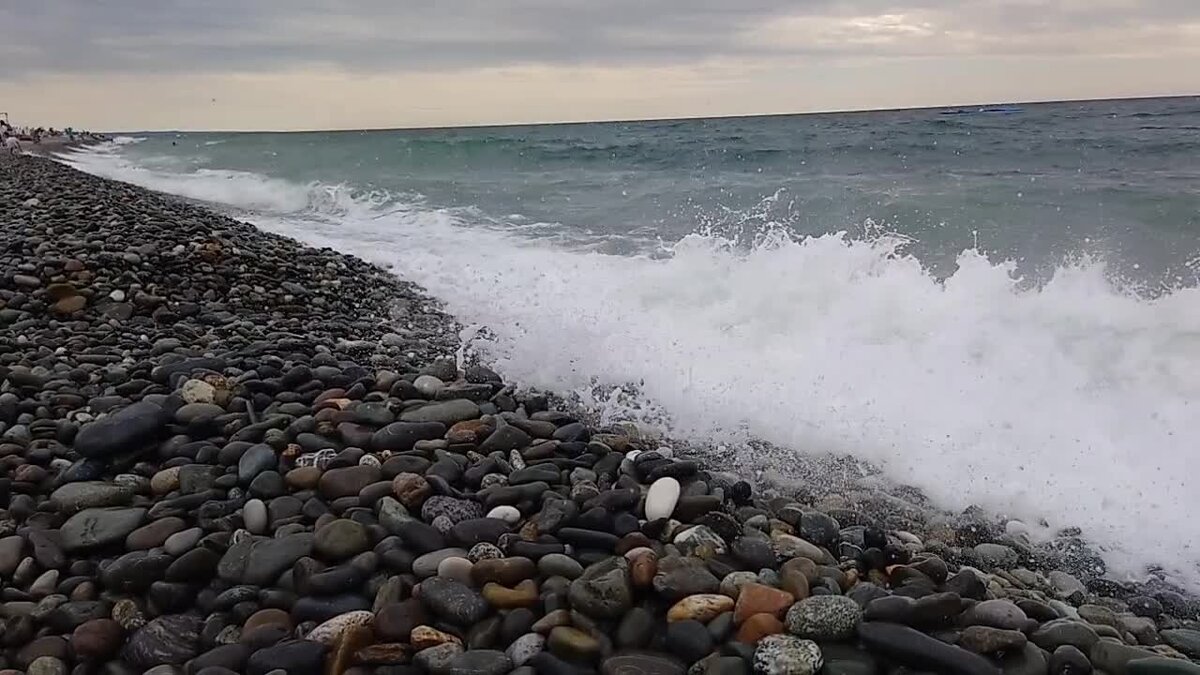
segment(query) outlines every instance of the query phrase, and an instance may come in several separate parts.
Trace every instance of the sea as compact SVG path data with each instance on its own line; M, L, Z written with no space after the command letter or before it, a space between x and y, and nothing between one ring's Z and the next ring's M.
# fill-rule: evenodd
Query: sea
M1035 540L1076 526L1103 555L1109 575L1123 580L1158 576L1200 590L1200 97L805 115L445 129L253 133L130 133L63 158L81 170L204 202L272 231L369 259L424 287L462 323L465 347L514 381L570 396L604 420L635 419L786 475L829 453L853 455L952 511L975 505L1013 518ZM756 458L758 442L778 449Z

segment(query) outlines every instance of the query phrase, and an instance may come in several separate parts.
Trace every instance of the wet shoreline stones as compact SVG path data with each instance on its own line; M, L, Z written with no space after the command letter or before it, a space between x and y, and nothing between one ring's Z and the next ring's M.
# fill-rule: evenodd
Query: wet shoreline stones
M628 424L594 427L538 395L516 391L483 366L456 367L453 323L413 288L354 258L309 248L181 202L82 174L44 159L0 161L0 497L0 671L34 673L314 673L470 675L534 674L859 675L911 672L1042 675L1166 675L1200 673L1200 625L1191 599L1171 589L1125 586L1047 566L1048 558L974 511L952 522L917 518L902 498L875 496L876 509L818 488L765 492L732 474L711 470Z

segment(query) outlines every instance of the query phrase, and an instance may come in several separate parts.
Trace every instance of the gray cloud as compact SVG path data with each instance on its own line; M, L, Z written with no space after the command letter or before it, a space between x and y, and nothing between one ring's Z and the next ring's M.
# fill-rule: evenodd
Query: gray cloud
M980 53L1021 55L1040 53L1124 55L1158 49L1187 49L1200 32L1200 1L1183 0L463 0L445 2L410 0L41 0L0 6L0 57L7 73L216 73L232 71L267 71L290 67L327 66L359 71L438 70L525 64L657 65L695 62L709 57L866 56L913 56Z

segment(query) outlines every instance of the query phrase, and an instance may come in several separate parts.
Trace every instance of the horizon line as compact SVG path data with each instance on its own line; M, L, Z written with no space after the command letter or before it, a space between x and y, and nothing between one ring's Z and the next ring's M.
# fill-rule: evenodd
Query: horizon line
M342 128L268 129L150 129L101 132L106 134L167 133L281 134L326 133L356 133L398 131L437 131L546 126L576 126L594 124L622 124L795 117L840 114L844 115L1000 106L1039 105L1079 103L1128 102L1134 101L1200 98L1200 93L1188 94L1140 95L1093 98L1054 99L1034 99L1002 102L998 101L933 105L869 108L858 108L720 115L704 115L669 117L622 118L525 122L509 122L449 125Z

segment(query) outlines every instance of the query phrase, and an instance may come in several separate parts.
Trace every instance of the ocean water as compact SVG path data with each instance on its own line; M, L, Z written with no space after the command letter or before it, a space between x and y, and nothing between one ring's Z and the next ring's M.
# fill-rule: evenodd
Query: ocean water
M65 158L82 170L211 203L268 229L377 261L426 288L468 327L463 336L508 378L577 396L611 419L647 414L673 434L740 448L753 437L785 447L786 457L765 459L786 472L822 452L849 453L878 465L894 480L918 486L947 509L978 505L1028 522L1035 538L1075 525L1102 551L1112 576L1143 579L1150 571L1200 590L1200 174L1200 98L1032 105L991 110L927 110L807 116L409 131L137 134Z

